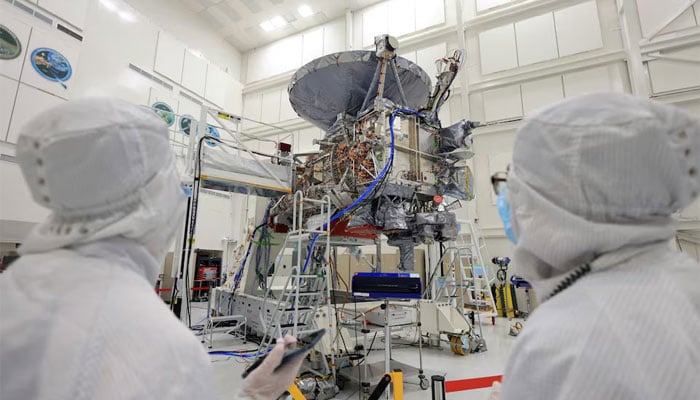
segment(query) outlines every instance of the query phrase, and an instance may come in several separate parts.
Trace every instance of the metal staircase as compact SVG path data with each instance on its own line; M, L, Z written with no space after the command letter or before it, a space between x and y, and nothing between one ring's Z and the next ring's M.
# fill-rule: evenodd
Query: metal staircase
M497 312L494 300L491 293L486 260L482 257L486 247L485 242L481 236L479 228L473 222L468 222L469 230L467 239L465 235L461 235L447 247L433 270L429 282L435 282L435 287L433 299L437 301L448 301L464 313L475 312L479 318L495 318ZM443 277L435 277L443 265L447 265L448 269Z
M488 268L490 260L486 259L483 255L486 250L486 245L480 230L476 224L470 221L468 224L470 241L465 241L463 236L458 237L458 246L463 247L468 247L471 252L471 261L466 269L463 269L462 274L468 274L468 282L472 284L467 291L468 297L464 304L465 308L471 310L476 311L480 317L492 318L492 323L497 315L497 310L490 286L491 282L488 275Z
M294 194L293 228L287 235L274 265L280 265L285 248L295 248L294 259L290 274L286 278L281 291L273 290L272 284L267 286L260 320L264 322L265 331L259 350L264 353L274 343L275 339L288 334L299 338L318 329L326 327L315 326L314 321L317 311L324 305L331 309L331 297L329 281L330 221L331 205L329 196L324 196L322 200L309 199L304 197L301 191ZM318 221L318 226L304 226L305 206L307 214L314 213L313 220ZM275 279L282 272L280 268L276 268L271 281L275 283ZM329 370L325 356L323 358L326 372ZM331 323L330 327L333 331L335 319L330 318ZM275 306L269 307L268 302L273 302Z

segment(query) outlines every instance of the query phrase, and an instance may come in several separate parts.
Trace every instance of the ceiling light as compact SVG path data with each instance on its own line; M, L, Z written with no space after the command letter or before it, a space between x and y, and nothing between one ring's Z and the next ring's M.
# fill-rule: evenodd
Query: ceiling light
M131 8L127 5L122 4L118 4L113 0L100 0L100 3L109 11L119 16L123 20L129 22L136 22L137 18L135 13L131 11Z
M136 20L136 18L134 14L128 11L121 10L123 11L119 11L118 14L122 19L128 22L135 22Z
M308 5L304 4L303 4L297 10L300 15L305 18L310 16L313 15L313 11L312 10Z
M112 12L118 12L119 8L117 6L113 1L109 0L100 0L100 3L107 9Z
M269 20L269 21L275 29L279 29L287 25L287 23L285 19L280 16L276 16Z
M266 32L274 31L275 27L270 20L267 20L260 23L260 27Z

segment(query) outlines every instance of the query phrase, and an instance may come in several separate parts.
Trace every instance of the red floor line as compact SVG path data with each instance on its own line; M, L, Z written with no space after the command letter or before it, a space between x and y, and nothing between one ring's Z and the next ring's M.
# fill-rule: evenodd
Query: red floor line
M496 376L491 376L458 380L448 381L445 382L445 389L447 393L461 391L485 388L491 387L493 382L502 380L502 375L494 375Z

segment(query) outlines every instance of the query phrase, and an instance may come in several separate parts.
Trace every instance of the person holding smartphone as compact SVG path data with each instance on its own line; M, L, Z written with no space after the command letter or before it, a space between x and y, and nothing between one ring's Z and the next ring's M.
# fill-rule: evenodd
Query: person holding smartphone
M180 322L154 292L153 287L178 224L184 219L186 201L170 149L167 126L149 109L111 98L90 98L67 102L37 116L22 129L17 145L17 160L32 196L38 203L50 210L49 216L32 230L19 249L21 257L0 275L0 364L0 398L8 400L47 399L214 399L212 376L209 357L193 334ZM244 380L238 393L231 393L231 399L275 400L292 384L304 357L299 357L281 365L285 349L295 343L295 338L280 338L261 365Z

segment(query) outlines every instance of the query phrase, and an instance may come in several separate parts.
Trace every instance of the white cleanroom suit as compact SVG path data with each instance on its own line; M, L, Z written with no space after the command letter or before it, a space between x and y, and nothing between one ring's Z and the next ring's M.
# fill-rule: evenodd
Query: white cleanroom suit
M595 94L573 98L539 112L527 119L517 133L512 166L507 181L516 244L513 263L514 271L532 283L541 303L517 338L505 372L501 395L504 400L555 399L697 399L700 393L700 265L671 247L676 227L671 214L689 204L700 192L700 120L674 107L622 94Z
M205 399L214 397L210 360L198 340L170 311L152 289L175 229L184 219L185 199L169 148L167 127L151 110L114 99L94 98L68 102L41 114L23 128L17 144L17 158L33 198L52 211L47 220L35 227L20 247L21 257L0 275L0 397L4 400L51 399ZM245 380L241 393L251 398L249 385L258 388L259 382ZM292 380L280 379L276 388L278 396ZM263 363L257 378L276 367ZM274 349L279 356L285 351L282 343Z

